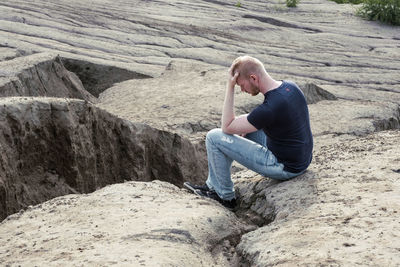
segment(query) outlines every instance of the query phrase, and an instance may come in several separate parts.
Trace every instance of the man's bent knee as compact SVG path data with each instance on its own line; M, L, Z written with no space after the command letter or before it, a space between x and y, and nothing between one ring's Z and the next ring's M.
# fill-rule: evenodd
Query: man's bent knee
M224 143L233 144L234 142L234 136L229 134L224 133L219 127L208 132L206 138L206 146L213 145L217 145Z
M211 130L207 133L206 138L206 140L209 141L216 140L217 138L221 138L221 137L224 133L223 134L222 129L218 128L216 128Z

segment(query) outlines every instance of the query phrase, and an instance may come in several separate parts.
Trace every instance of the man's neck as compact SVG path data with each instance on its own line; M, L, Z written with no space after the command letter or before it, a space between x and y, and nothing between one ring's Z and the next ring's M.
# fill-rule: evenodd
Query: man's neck
M262 78L261 84L260 91L262 94L268 93L267 92L275 89L279 87L282 83L282 81L277 81L273 79L267 74Z

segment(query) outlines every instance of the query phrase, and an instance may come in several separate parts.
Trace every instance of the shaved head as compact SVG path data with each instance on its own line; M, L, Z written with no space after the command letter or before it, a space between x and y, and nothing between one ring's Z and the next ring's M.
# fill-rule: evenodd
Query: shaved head
M263 65L258 59L248 56L242 56L235 59L232 64L231 70L231 74L234 75L235 72L238 72L242 79L243 78L248 79L250 75L254 74L258 76L262 75L265 71L265 69Z

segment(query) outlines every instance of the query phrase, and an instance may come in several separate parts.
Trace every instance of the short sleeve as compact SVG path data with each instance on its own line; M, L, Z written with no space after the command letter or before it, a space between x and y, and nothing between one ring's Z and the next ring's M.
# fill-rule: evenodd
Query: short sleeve
M270 109L266 105L262 104L257 107L247 116L247 121L248 119L249 123L259 130L264 128L268 128L268 127L273 119L273 114Z

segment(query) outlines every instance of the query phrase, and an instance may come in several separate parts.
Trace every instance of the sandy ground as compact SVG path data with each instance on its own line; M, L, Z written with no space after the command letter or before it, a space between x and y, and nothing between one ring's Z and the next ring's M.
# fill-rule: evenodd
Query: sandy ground
M400 33L397 28L373 22L366 22L354 16L354 7L323 0L300 3L297 9L288 9L277 1L243 1L243 8L235 8L236 1L105 1L6 1L0 3L0 59L6 62L45 52L56 53L66 58L77 59L107 68L119 68L153 77L148 79L122 80L100 94L97 107L129 121L145 123L155 128L170 131L201 145L207 131L219 125L227 68L237 55L249 54L260 58L273 78L294 80L300 84L311 82L339 97L337 101L322 101L309 106L312 129L315 138L314 159L307 173L291 181L277 183L235 165L235 179L242 209L235 214L225 210L217 203L195 197L171 185L158 182L117 184L86 195L70 195L54 199L10 217L0 224L0 263L4 265L56 265L233 266L241 264L245 266L398 266L400 262L399 223L399 208L400 73L399 48ZM236 93L236 113L248 112L263 99ZM249 221L260 223L257 230ZM8 73L1 73L1 78L8 79Z
M224 255L223 244L234 240L246 228L232 213L212 201L202 199L191 194L168 183L156 182L149 183L141 182L131 182L106 187L89 195L69 195L57 198L37 206L29 208L26 212L10 216L2 223L0 232L1 254L0 262L2 266L18 265L27 266L61 265L66 266L186 266L190 265L197 266L225 266L230 264Z

